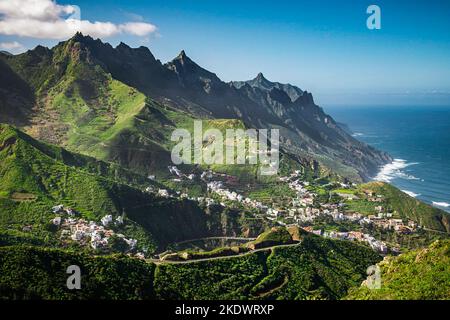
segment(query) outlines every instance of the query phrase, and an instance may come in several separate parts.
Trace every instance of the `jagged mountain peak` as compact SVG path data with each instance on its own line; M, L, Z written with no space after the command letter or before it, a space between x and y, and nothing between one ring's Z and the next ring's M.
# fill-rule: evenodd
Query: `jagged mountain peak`
M181 51L178 56L178 58L183 59L184 59L188 58L185 52L185 50L181 50Z
M31 52L37 55L46 55L52 51L50 49L46 47L41 45L37 45L34 49L30 50L26 51L28 52Z
M193 61L190 57L188 57L185 51L186 50L181 50L181 51L177 56L176 58L175 58L170 62L167 64L173 64L190 65L194 66L197 68L201 68L198 64Z
M69 40L76 41L80 41L86 39L93 39L88 35L85 36L81 33L83 32L77 32L68 40L71 41Z
M184 85L188 85L187 81L191 83L194 81L200 80L201 82L208 81L212 81L216 83L221 83L221 81L216 74L209 71L205 69L200 66L189 57L183 49L176 58L166 64L166 67L174 72L177 76L179 80Z
M116 49L122 48L126 49L130 49L132 48L125 43L124 42L120 42L119 45L116 46Z
M262 81L263 80L267 80L262 72L259 72L255 78L254 80Z
M265 90L270 90L275 87L275 84L267 79L263 74L261 71L254 79L249 81L249 84L253 87L258 87Z
M270 91L276 89L283 91L288 95L292 102L297 100L304 95L304 92L299 88L290 84L285 84L277 82L273 82L267 79L262 72L259 72L257 76L254 79L246 81L234 81L230 83L238 89L242 88L246 85L264 91Z
M88 44L95 43L103 45L110 45L102 42L101 39L97 38L97 39L92 38L90 35L84 35L80 32L76 32L71 38L64 42L67 43L79 43Z
M193 69L197 69L202 68L196 64L193 60L188 57L185 51L186 50L181 50L181 51L177 56L177 57L172 60L169 64L176 65L189 66Z
M0 89L12 91L7 97L12 103L6 104L12 123L18 123L17 119L28 119L34 116L31 106L35 101L51 101L47 94L50 90L61 89L60 83L67 84L67 90L61 91L68 102L77 93L93 111L99 110L98 105L103 92L109 92L109 87L105 86L112 79L133 88L157 101L196 116L207 116L229 119L240 119L250 127L273 126L280 126L285 129L286 147L291 152L298 152L299 149L309 155L317 154L342 163L342 172L353 179L358 175L365 178L377 170L379 165L389 160L387 155L369 149L342 130L315 104L311 94L292 85L269 81L261 71L252 80L233 82L226 84L213 73L203 68L186 55L183 49L177 57L164 65L152 55L149 49L144 47L131 48L123 42L115 47L77 32L73 37L51 49L39 47L22 55L9 57L2 55L1 58L11 69L9 73L16 74L17 83L24 79L20 96L23 101L19 111L17 107L17 92L9 89L7 81L0 82ZM58 143L66 138L67 129L55 120L52 124L57 129L44 131L56 133L47 137L43 132L42 136L46 141ZM355 159L353 149L365 155ZM26 94L28 86L32 94Z

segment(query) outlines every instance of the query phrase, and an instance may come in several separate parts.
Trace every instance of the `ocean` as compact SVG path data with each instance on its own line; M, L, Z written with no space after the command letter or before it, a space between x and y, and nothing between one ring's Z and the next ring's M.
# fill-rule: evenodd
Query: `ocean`
M395 160L380 169L379 174L372 179L391 183L409 195L444 210L450 212L450 107L343 107L328 107L324 110L334 117L336 121L347 124L352 131L354 137L378 149L388 152Z

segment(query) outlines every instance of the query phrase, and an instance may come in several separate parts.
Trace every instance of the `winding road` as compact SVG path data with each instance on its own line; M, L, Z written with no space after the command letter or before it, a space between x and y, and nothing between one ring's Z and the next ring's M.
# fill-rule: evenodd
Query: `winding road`
M187 264L214 260L227 259L232 258L241 257L259 252L266 251L271 251L276 248L280 248L293 247L297 246L301 244L301 242L296 242L298 243L289 244L285 244L279 245L263 248L257 249L250 251L234 255L222 256L207 258L187 260L185 261L174 261L155 259L146 259L147 262L151 262L157 265L168 264Z

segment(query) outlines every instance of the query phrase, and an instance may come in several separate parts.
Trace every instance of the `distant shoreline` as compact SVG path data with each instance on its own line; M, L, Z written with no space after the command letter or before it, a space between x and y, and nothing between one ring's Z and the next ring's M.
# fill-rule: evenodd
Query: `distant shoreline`
M422 105L394 106L383 105L344 106L339 107L335 105L325 109L340 123L345 123L354 138L382 151L389 153L395 160L381 166L370 176L372 180L379 180L390 183L412 197L422 201L436 208L450 212L450 182L446 177L450 176L450 167L446 164L450 158L450 105L446 106Z

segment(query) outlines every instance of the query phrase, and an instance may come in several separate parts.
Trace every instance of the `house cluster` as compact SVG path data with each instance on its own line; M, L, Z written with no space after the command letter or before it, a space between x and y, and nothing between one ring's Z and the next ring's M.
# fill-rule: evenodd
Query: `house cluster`
M321 210L310 207L313 205L315 194L307 190L306 187L310 184L307 182L301 182L298 178L300 174L300 170L287 177L281 177L279 181L289 182L289 187L297 193L297 197L292 202L292 206L287 210L272 208L260 202L241 195L224 187L223 181L211 181L207 183L208 191L216 193L226 200L238 202L247 207L260 211L268 220L276 222L281 225L287 225L282 219L290 220L296 223L311 221L316 217L320 215Z
M223 183L220 181L214 181L207 183L207 187L208 191L216 193L226 199L232 201L236 201L241 202L245 199L244 198L243 196L233 191L224 188Z
M173 197L167 189L162 189L160 188L156 189L156 188L152 186L148 186L145 190L145 192L155 194L160 197L164 198L168 198Z
M384 201L384 197L381 195L376 194L374 191L365 189L364 191L363 189L363 193L367 196L367 200L371 202L379 203Z
M303 181L299 179L301 172L297 170L289 176L281 177L278 179L283 182L288 182L288 185L291 190L295 191L297 196L295 200L294 198L292 203L293 207L297 207L312 206L314 203L315 194L307 190L307 187L310 185L309 182Z
M299 170L295 170L293 173L288 176L279 177L279 181L284 182L288 182L299 177L301 173Z
M62 214L67 213L69 217L65 218L57 216L51 220L51 223L61 229L61 239L70 239L84 245L88 245L95 250L104 250L108 248L108 241L111 236L115 235L123 240L128 246L128 251L132 251L136 248L137 240L125 237L123 234L117 234L112 230L107 227L123 225L124 221L122 215L114 219L112 215L106 215L102 217L99 224L93 221L87 221L83 219L74 218L73 214L69 214L67 210L61 205L52 208L52 211L56 214Z
M401 219L392 218L392 213L381 213L381 212L377 215L370 215L361 219L359 224L364 224L373 225L381 229L388 230L393 230L400 234L410 234L415 232L419 226L414 221L410 220L406 223Z
M364 233L357 231L341 232L333 231L329 231L315 230L310 226L306 227L301 228L308 232L321 236L333 239L337 239L344 240L365 242L368 243L371 248L383 254L387 253L389 248L385 242L377 240L369 234Z
M52 212L55 214L61 213L65 213L70 216L75 216L78 214L74 209L70 208L65 208L64 205L60 204L61 205L57 205L53 207L52 208Z
M277 216L278 212L276 210L272 209L258 201L249 198L230 190L226 189L221 181L212 181L207 183L207 187L209 192L215 193L221 196L224 200L234 201L238 202L245 206L261 211L263 213L267 214L267 217L272 219L272 218Z
M312 206L314 203L315 194L312 192L308 191L305 187L306 187L310 184L307 182L303 182L298 179L291 181L289 184L290 189L295 191L297 193L297 197L293 201L293 207L306 206Z
M401 219L393 219L393 213L386 212L381 205L384 201L383 196L376 194L370 190L362 190L369 201L379 204L376 208L378 214L365 217L359 213L349 213L342 210L346 203L323 203L318 205L315 200L317 195L308 189L310 183L300 180L300 171L296 171L288 176L278 178L282 182L287 183L290 189L295 191L296 195L288 209L272 208L258 201L253 200L227 188L225 185L233 185L233 181L225 174L219 174L208 170L200 174L200 179L206 183L208 192L217 194L223 200L219 204L225 207L225 201L237 202L248 208L255 209L261 213L263 217L280 225L306 225L311 224L320 217L330 217L337 222L349 221L362 225L371 224L383 229L395 230L400 233L410 233L415 231L417 226L412 220L405 224ZM366 242L371 248L385 254L389 249L385 242L375 239L372 235L356 231L342 232L315 230L311 227L303 227L307 231L325 237L345 240ZM202 203L208 206L218 204L215 200L207 197L190 198L187 194L170 195L166 189L152 190L147 190L155 193L162 197L174 197L185 198ZM179 178L188 178L176 166L169 166L169 172ZM351 194L343 193L345 200L347 196L357 197ZM347 184L341 184L342 189L351 186Z
M386 254L388 251L388 247L386 243L382 241L376 239L369 234L356 231L340 232L331 231L329 232L324 232L323 237L334 238L345 240L365 242L368 243L371 248L381 253Z

